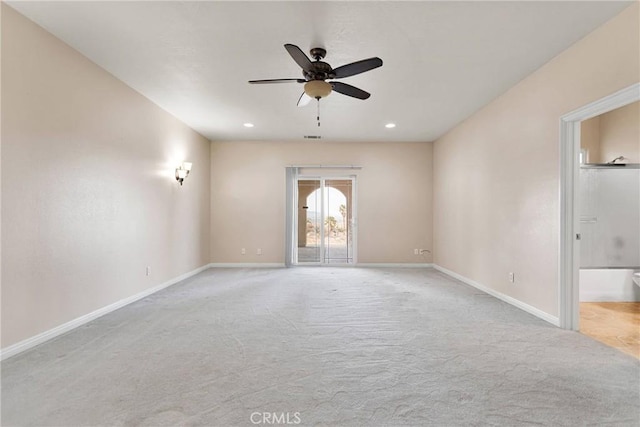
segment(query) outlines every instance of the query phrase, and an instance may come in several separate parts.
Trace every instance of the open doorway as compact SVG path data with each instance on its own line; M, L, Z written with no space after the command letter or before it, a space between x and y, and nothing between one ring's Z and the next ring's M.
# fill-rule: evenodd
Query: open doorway
M640 359L640 279L634 275L640 277L640 100L581 122L581 150L578 187L579 195L580 241L579 300L580 309L579 332Z
M350 264L355 263L355 208L354 197L355 177L343 177L331 178L302 176L297 178L296 192L297 208L296 225L295 229L297 246L294 255L294 264L299 265Z
M640 270L640 148L638 144L638 101L640 97L640 85L636 84L566 115L561 120L562 183L561 190L561 206L560 323L562 327L579 331L639 358L640 338L638 334L640 288L633 282L633 274ZM627 122L627 129L620 129L623 116Z

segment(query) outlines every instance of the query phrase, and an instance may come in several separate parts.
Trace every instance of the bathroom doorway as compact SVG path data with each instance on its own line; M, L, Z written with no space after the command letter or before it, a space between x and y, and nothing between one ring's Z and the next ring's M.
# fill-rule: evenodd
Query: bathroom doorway
M640 287L633 282L633 273L640 270L640 148L637 143L640 137L639 109L640 85L635 85L582 108L562 118L562 192L560 312L561 327L578 331L640 359Z
M634 282L634 273L640 272L640 142L640 100L632 103L581 122L580 137L581 144L578 189L579 194L580 240L579 301L580 306L579 329L582 333L640 359L640 286Z

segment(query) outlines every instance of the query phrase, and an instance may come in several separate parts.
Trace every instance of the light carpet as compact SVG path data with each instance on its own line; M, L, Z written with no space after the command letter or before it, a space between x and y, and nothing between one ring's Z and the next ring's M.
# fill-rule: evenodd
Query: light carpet
M578 333L562 330L432 269L306 268L286 269L211 269L2 363L2 426L211 426L289 424L329 426L525 426L640 425L640 361Z

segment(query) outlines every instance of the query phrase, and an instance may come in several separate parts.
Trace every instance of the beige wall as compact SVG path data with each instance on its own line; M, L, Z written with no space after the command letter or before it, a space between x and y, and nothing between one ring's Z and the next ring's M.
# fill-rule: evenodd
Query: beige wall
M580 135L581 143L581 148L587 151L587 157L585 163L601 163L600 152L600 115L593 118L582 122L581 123L581 131Z
M2 344L3 348L205 265L209 259L210 142L52 36L3 4L2 9L2 298ZM193 161L193 171L181 189L172 176L175 163L185 159ZM145 266L151 266L151 276L145 277Z
M640 76L639 57L639 9L637 2L584 38L436 141L434 147L434 224L435 262L439 265L553 315L558 315L559 218L559 120L562 115L637 82ZM515 284L508 283L508 272L515 272Z
M601 161L607 162L620 156L625 156L624 163L640 163L640 103L636 102L627 106L617 109L605 114L600 117L600 139Z
M432 250L432 143L334 143L306 141L299 142L213 142L211 154L211 175L212 187L211 210L211 260L215 263L283 263L285 242L285 167L289 165L362 165L362 170L337 171L337 173L357 174L358 245L358 263L417 263L431 262L431 255L415 256L412 249L421 248ZM262 248L263 256L256 255L256 248ZM247 255L241 255L241 248L247 248Z
M628 105L585 121L581 123L581 148L588 150L587 163L605 163L621 156L625 158L623 163L640 163L640 101Z

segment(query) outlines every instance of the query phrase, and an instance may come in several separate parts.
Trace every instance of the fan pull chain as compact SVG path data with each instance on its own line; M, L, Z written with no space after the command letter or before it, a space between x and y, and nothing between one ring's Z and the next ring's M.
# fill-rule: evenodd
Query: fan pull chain
M320 97L318 97L317 100L317 119L318 127L320 127Z

